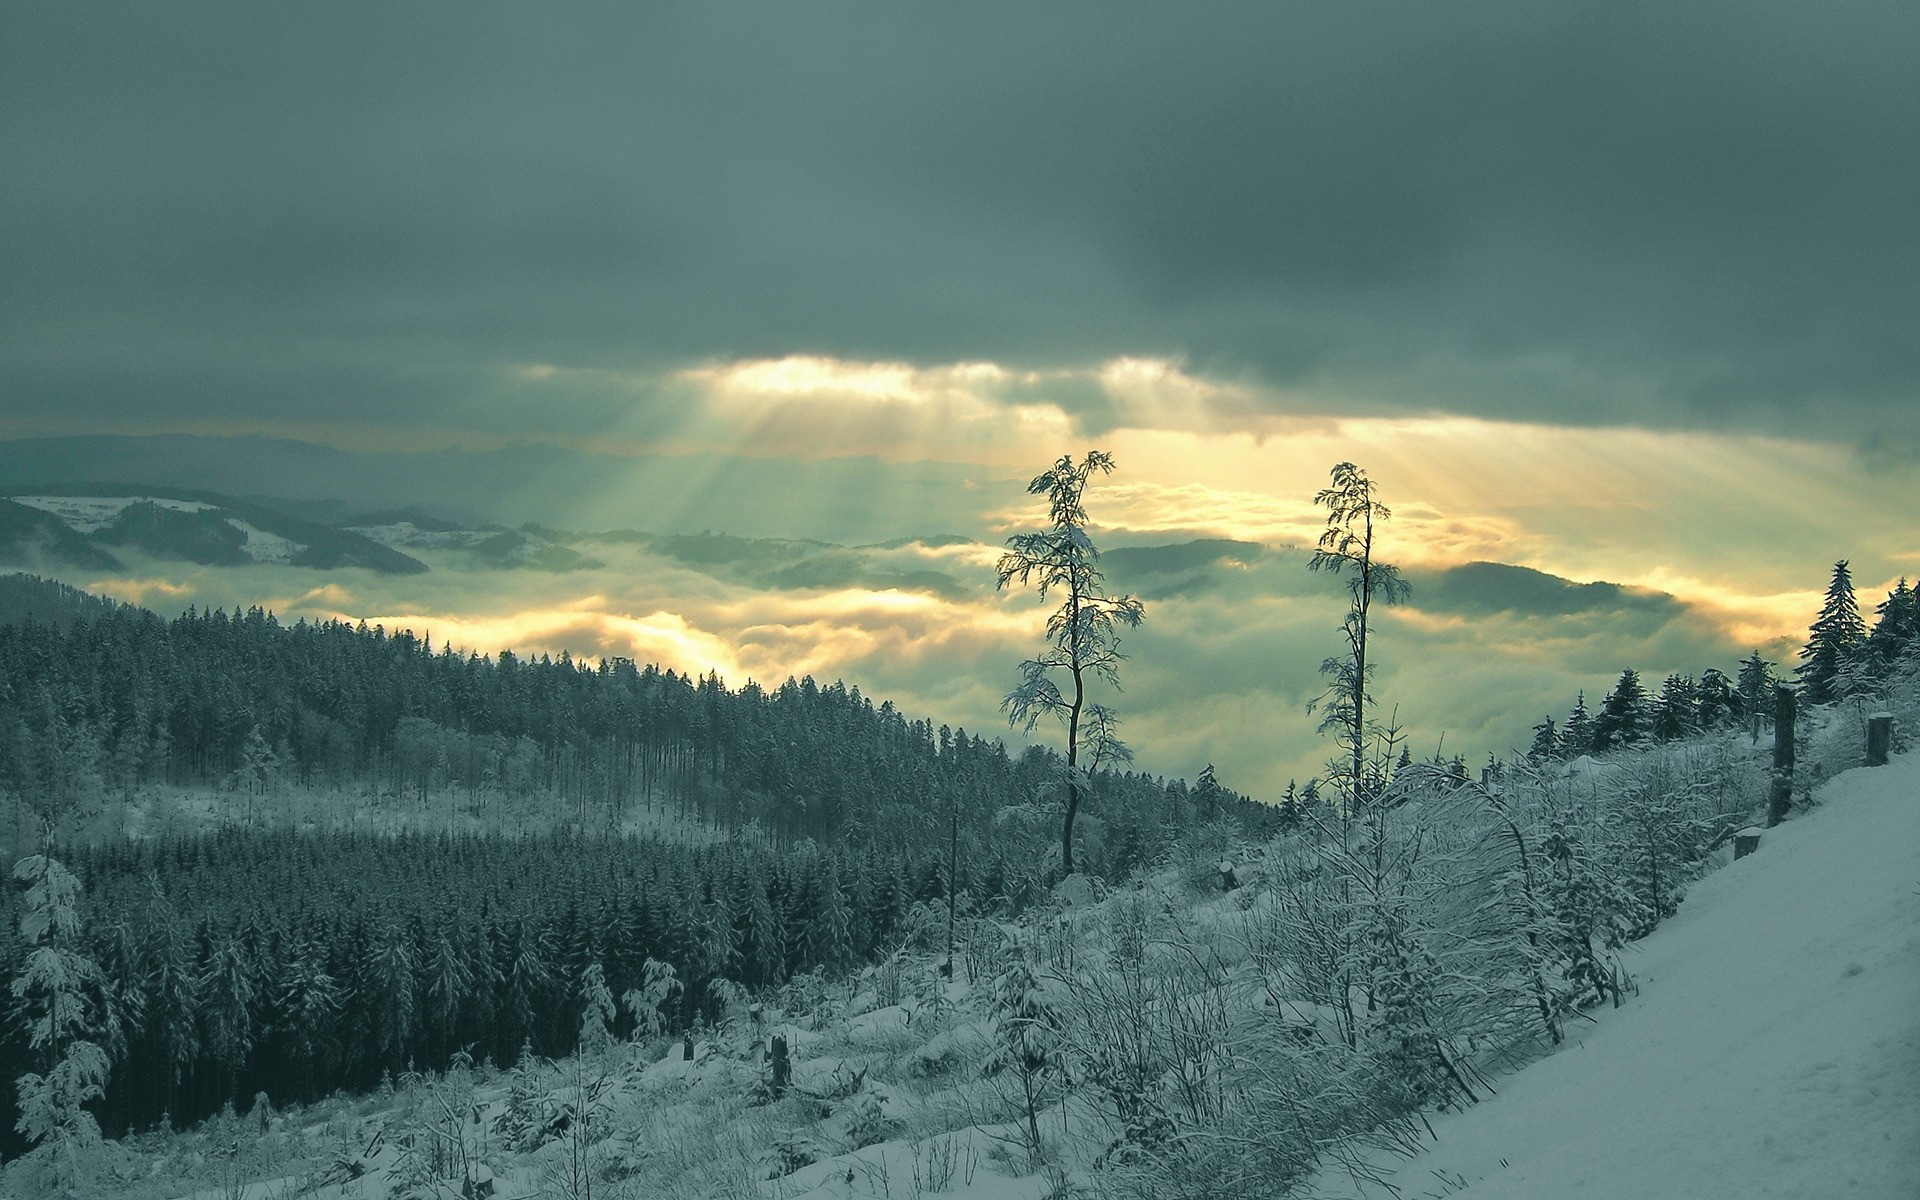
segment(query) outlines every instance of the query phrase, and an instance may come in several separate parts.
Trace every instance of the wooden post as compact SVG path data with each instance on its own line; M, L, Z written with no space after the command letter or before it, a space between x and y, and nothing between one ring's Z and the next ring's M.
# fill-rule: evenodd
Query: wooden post
M1761 840L1761 830L1750 827L1746 827L1733 834L1734 859L1737 860L1757 850Z
M1795 761L1796 692L1785 685L1775 685L1776 708L1771 783L1766 827L1772 828L1781 821L1790 807Z
M689 1031L684 1035L683 1048L683 1061L693 1061L695 1057L695 1047L692 1033Z
M782 1034L773 1036L771 1040L771 1093L776 1098L782 1096L791 1083L791 1063L787 1038Z
M1885 766L1889 761L1893 716L1890 712L1880 711L1868 716L1867 766Z

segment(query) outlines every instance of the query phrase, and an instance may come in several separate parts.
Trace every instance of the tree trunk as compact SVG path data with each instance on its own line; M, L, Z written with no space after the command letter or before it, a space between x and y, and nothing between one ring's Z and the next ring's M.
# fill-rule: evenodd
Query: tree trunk
M1767 827L1779 824L1790 807L1795 761L1796 693L1785 685L1775 685L1776 710L1771 784L1768 809Z

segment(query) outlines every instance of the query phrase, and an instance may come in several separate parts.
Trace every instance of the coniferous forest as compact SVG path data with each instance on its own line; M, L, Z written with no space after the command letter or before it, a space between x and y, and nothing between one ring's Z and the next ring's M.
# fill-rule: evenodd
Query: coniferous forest
M125 606L76 608L66 619L0 626L0 782L45 819L160 785L222 789L247 802L252 822L216 831L54 849L79 878L113 1071L98 1113L105 1133L191 1121L266 1093L275 1105L373 1086L409 1070L442 1069L456 1053L500 1064L572 1051L590 966L616 997L640 986L648 959L671 965L681 983L669 1023L682 1029L720 1007L725 986L756 989L872 961L897 946L913 922L956 917L1022 908L1056 877L1058 848L1040 802L1062 774L1059 755L911 720L843 685L789 680L773 691L612 661L460 655L408 634L339 623L282 625L266 611L190 613L171 621ZM1115 879L1159 856L1182 831L1225 819L1247 834L1275 827L1285 816L1225 788L1102 769L1094 778L1080 847L1088 868ZM398 818L458 812L476 832L293 829L273 820L273 805L315 787L372 793ZM487 820L524 795L542 796L555 818L538 828ZM32 1061L19 1020L0 1039L0 1076L18 1077ZM11 1090L0 1101L0 1139L14 1139ZM657 818L644 836L621 830L638 813ZM2 911L11 929L21 898L10 888ZM8 978L27 948L9 938Z

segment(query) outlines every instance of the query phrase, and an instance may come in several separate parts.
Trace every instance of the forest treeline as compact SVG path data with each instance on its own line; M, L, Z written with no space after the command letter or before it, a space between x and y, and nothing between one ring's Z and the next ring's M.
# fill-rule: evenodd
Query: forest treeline
M756 828L778 842L808 838L893 847L945 832L954 812L969 829L983 830L1006 805L1035 799L1061 774L1053 751L1032 747L1015 756L1000 742L905 717L889 701L876 705L855 687L790 679L771 691L751 682L730 690L715 673L697 677L617 658L599 661L462 654L406 632L337 622L283 624L264 610L195 612L167 622L142 609L123 607L68 623L0 626L0 784L43 813L153 784L227 787L266 797L289 787L369 787L399 802L456 804L481 817L501 796L550 796L558 818L613 827L637 807L653 806L721 831ZM1090 805L1111 823L1138 825L1144 838L1222 816L1264 821L1271 811L1222 786L1205 789L1129 771L1105 771Z
M302 788L369 788L396 806L444 805L482 818L510 797L538 796L555 810L545 829L436 835L258 828L53 848L80 881L85 955L104 968L95 999L114 1068L97 1112L107 1133L196 1120L264 1093L275 1105L377 1086L384 1076L443 1068L457 1052L499 1063L571 1053L589 988L637 989L648 959L671 966L683 987L665 1018L673 1029L716 1014L733 988L758 989L887 959L909 933L913 914L1011 912L1041 895L1059 872L1050 807L1064 768L1055 751L1006 745L906 716L843 685L791 679L772 691L625 662L460 654L409 634L336 622L285 626L263 610L192 612L172 621L125 607L75 610L66 622L0 626L0 785L47 818L161 784L244 790L263 811ZM1226 820L1245 835L1272 831L1284 816L1204 777L1197 785L1105 769L1092 777L1080 868L1116 878L1159 857L1184 830ZM0 1032L0 1077L16 1077L36 1063L18 1018ZM622 836L619 824L639 807L673 814L675 838ZM10 1092L0 1097L0 1148L16 1152ZM9 938L0 972L16 977L26 946ZM0 920L16 925L22 897L8 889Z
M949 866L943 852L776 847L736 838L703 846L563 831L532 837L226 830L209 835L72 849L66 861L82 883L86 954L103 969L96 1000L114 1070L97 1112L109 1136L168 1118L183 1125L264 1093L275 1106L375 1087L410 1070L443 1070L454 1054L509 1065L524 1051L555 1058L573 1052L586 995L596 983L617 998L643 986L647 961L670 964L681 986L661 1015L670 1030L717 1018L731 996L778 985L819 989L833 972L887 958L911 936L944 937ZM964 862L954 901L963 934L982 911L1018 909L1040 893L1045 881L1003 856ZM23 1073L33 1062L17 1022L0 1041L0 1072ZM16 975L26 947L9 938L0 971ZM636 1015L622 1008L614 1032L627 1037Z
M1535 727L1527 758L1537 764L1649 743L1665 743L1728 727L1750 727L1755 737L1773 720L1775 685L1784 681L1756 649L1731 677L1717 668L1706 668L1698 677L1670 672L1656 691L1650 691L1637 671L1627 667L1596 709L1581 692L1566 717L1557 724L1550 715ZM1920 593L1903 578L1875 607L1871 627L1859 609L1848 560L1835 563L1819 615L1813 623L1792 674L1801 702L1819 705L1872 693L1920 649Z

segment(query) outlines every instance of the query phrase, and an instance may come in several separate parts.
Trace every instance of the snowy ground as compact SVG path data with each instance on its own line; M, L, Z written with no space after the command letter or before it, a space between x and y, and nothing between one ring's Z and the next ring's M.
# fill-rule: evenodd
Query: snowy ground
M1642 942L1629 962L1643 990L1625 1006L1572 1033L1567 1048L1496 1084L1500 1096L1463 1113L1434 1116L1437 1146L1394 1167L1391 1180L1404 1196L1493 1200L1559 1198L1773 1197L1914 1199L1920 1196L1920 756L1908 756L1885 768L1849 771L1821 789L1822 806L1766 833L1758 852L1695 884L1679 914ZM1351 1193L1352 1185L1329 1178L1329 1193Z
M1758 852L1693 884L1679 913L1629 951L1639 994L1576 1025L1558 1052L1493 1082L1497 1094L1464 1112L1429 1114L1438 1141L1411 1159L1383 1155L1372 1164L1403 1200L1774 1197L1920 1198L1920 753L1881 769L1848 771L1820 789L1820 806L1765 834ZM995 1036L987 980L940 982L930 953L787 996L788 1009L741 1010L683 1061L680 1043L622 1048L513 1075L490 1070L410 1084L392 1096L341 1098L255 1124L255 1117L176 1135L143 1135L111 1153L116 1181L93 1194L133 1200L386 1200L408 1194L454 1196L457 1171L410 1193L408 1167L435 1145L485 1165L501 1197L575 1194L560 1183L570 1152L586 1145L603 1176L593 1190L606 1198L769 1200L1020 1200L1106 1193L1113 1180L1095 1166L1115 1131L1085 1090L1048 1102L1039 1153L1025 1149L1009 1075L982 1075ZM1197 937L1232 926L1251 892L1181 891L1172 865L1152 884L1150 905ZM1104 899L1088 896L1028 933L1055 948L1088 955L1119 904L1142 902L1124 891ZM526 1138L510 1111L516 1086L539 1121L582 1108L595 1112L591 1137ZM792 1047L794 1091L777 1100L764 1094L766 1040L779 1031ZM1329 1170L1305 1195L1386 1197Z

